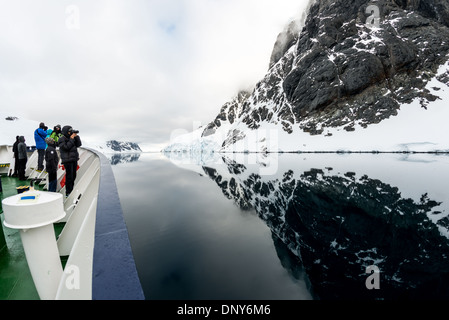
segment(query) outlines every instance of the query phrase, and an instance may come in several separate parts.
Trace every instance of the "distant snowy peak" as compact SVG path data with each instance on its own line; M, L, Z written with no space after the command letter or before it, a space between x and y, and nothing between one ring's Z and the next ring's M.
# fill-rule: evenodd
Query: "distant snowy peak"
M109 140L111 141L107 141L104 145L100 145L95 148L104 153L141 153L142 151L140 147L137 143L127 142L122 142L115 140Z
M363 0L317 0L312 2L306 19L299 29L298 23L290 23L277 39L270 62L270 68L264 78L256 84L252 92L241 92L233 100L222 107L216 119L207 126L198 141L191 141L196 146L216 146L215 151L235 152L300 151L405 151L432 152L449 150L449 143L445 137L449 136L448 126L441 121L449 116L447 105L449 97L449 19L449 5L439 0L418 0L410 1L382 0L377 1ZM173 142L177 150L186 150L192 146L182 146L183 137Z
M114 140L112 140L107 142L107 146L113 150L117 152L130 152L132 151L143 152L137 143L127 142L121 142Z

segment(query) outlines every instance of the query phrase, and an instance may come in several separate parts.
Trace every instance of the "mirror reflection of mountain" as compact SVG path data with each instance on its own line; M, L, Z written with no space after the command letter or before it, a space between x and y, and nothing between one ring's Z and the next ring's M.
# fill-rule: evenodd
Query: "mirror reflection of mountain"
M110 161L111 165L115 166L116 165L126 163L130 163L138 161L140 159L141 155L140 153L132 153L128 154L124 153L116 153L112 154L108 154L107 156Z
M214 181L226 197L233 200L240 208L249 210L253 207L271 230L280 259L291 274L295 274L295 270L304 268L310 281L312 291L317 299L449 299L449 225L448 196L444 193L448 188L448 157L427 155L282 155L275 161L272 155L245 155L231 155L240 159L231 159L227 156L217 157L212 162L198 166L193 164L179 164L201 172ZM371 274L366 271L371 265L379 268L380 290L368 290L366 283ZM277 172L271 175L259 174L271 165L275 165ZM281 249L276 238L283 242L289 255Z

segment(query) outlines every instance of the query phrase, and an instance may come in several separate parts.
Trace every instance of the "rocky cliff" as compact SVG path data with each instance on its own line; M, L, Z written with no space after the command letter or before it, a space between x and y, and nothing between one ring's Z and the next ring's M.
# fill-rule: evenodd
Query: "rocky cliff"
M240 92L235 99L223 106L217 118L205 128L202 137L214 140L217 145L217 151L280 151L310 151L305 141L334 150L346 148L342 140L356 136L345 133L367 134L368 130L362 130L394 118L404 119L395 122L384 136L392 137L395 143L384 148L396 148L401 145L425 142L436 145L441 141L440 137L447 133L441 127L437 133L428 134L429 129L440 125L432 122L431 118L442 117L433 113L439 107L431 103L449 99L449 65L445 63L449 60L449 2L438 0L381 0L377 1L357 0L317 0L312 2L304 24L293 20L277 39L266 76L249 92ZM411 137L416 124L411 125L409 113L413 108L408 106L414 103L424 112L413 110L413 120L427 119L428 123L420 125L422 132L418 135ZM264 140L266 135L260 133L275 128L280 130L278 140L271 148ZM383 149L362 136L367 150ZM449 150L449 146L443 145L424 151ZM408 133L404 137L395 135L392 127ZM369 138L375 140L377 134L373 130ZM336 134L341 136L340 141L331 137ZM449 114L446 107L443 115Z

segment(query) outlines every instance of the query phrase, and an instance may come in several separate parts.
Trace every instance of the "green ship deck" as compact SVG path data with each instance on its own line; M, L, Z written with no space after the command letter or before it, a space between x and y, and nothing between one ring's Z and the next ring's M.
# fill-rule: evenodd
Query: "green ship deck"
M29 269L22 244L19 231L10 229L4 226L4 217L1 202L8 197L16 195L18 187L30 185L30 181L22 181L13 177L1 176L3 191L0 195L0 217L1 221L0 236L0 300L40 300ZM63 228L63 224L55 225L55 235L58 236ZM61 258L63 264L66 259ZM39 186L35 189L42 190Z

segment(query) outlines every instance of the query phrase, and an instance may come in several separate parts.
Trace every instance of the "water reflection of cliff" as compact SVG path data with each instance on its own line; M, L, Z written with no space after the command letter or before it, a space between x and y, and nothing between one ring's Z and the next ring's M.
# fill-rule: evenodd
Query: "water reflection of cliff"
M329 167L316 169L298 170L293 167L273 176L262 176L244 165L224 157L221 165L201 166L204 173L220 187L224 195L243 209L255 208L258 214L271 229L280 260L293 276L303 274L297 270L306 270L313 294L319 299L449 299L449 241L447 236L449 224L448 214L442 199L433 199L424 191L415 199L405 197L397 187L366 175L353 172L338 172ZM370 274L366 274L366 267L374 265L380 268L380 290L367 290L365 283ZM418 181L423 184L422 190L426 190L425 181Z
M141 155L140 153L133 153L129 154L119 153L114 153L116 154L112 154L108 155L108 159L110 160L111 165L113 165L114 166L119 164L130 163L138 161L140 159Z

